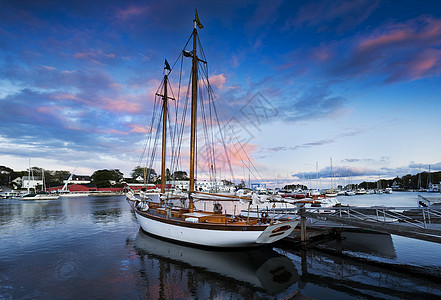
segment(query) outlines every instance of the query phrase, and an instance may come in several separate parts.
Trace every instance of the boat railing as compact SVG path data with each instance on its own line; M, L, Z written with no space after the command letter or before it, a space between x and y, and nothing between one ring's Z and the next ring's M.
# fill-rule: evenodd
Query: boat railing
M341 218L352 219L362 221L381 223L400 223L423 229L428 229L429 225L433 223L437 224L441 223L441 210L430 207L377 207L335 207L329 208L330 211L329 216ZM322 212L323 208L305 208L305 210L311 218L315 215L320 219L320 215L325 218Z

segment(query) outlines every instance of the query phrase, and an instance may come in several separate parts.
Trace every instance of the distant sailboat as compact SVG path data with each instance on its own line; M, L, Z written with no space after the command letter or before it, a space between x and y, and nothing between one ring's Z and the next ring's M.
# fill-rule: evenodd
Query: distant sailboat
M87 196L90 194L87 192L74 192L69 190L68 187L68 186L72 179L74 174L72 172L63 186L61 190L58 191L59 195L62 197L82 197Z
M28 193L22 196L20 199L25 201L30 200L56 200L60 197L58 195L52 194L46 191L46 184L44 174L44 169L41 169L42 177L42 190L37 192L31 193L30 188L31 168L29 166L28 185Z
M331 173L331 189L327 191L326 191L325 195L327 196L325 197L335 197L339 194L336 192L335 193L333 188L334 186L333 179L334 175L333 174L332 162L332 158L330 159Z

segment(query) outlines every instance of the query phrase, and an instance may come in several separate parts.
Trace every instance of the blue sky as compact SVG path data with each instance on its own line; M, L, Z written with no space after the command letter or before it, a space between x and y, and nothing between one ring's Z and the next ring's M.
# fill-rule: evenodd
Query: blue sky
M441 110L441 4L437 1L176 1L1 1L0 22L0 164L24 171L29 163L47 169L62 169L90 175L96 169L118 168L128 176L139 161L146 128L150 122L154 94L161 80L164 58L173 63L191 33L195 7L204 26L199 33L209 65L210 78L228 119L236 120L242 129L241 134L247 150L262 179L301 182L315 176L317 164L322 178L329 175L331 158L336 176L351 176L354 181L394 177L429 169L441 171L441 124L439 117ZM248 171L237 169L236 177L248 178Z

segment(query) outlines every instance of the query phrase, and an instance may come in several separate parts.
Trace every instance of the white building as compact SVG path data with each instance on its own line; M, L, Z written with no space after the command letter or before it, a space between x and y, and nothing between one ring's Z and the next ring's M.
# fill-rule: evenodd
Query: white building
M90 176L82 175L73 175L72 178L69 183L72 184L87 184L91 183L91 178ZM68 182L68 178L70 175L63 180L63 184L64 183Z
M208 192L234 192L235 190L235 186L233 185L226 185L224 181L213 181L199 180L195 182L195 190L197 191ZM180 181L167 181L166 184L171 186L182 191L188 191L189 189L189 181L187 180L182 180Z
M43 185L43 181L41 177L35 176L30 176L32 177L27 176L23 176L22 181L22 189L34 189L38 186L42 187Z

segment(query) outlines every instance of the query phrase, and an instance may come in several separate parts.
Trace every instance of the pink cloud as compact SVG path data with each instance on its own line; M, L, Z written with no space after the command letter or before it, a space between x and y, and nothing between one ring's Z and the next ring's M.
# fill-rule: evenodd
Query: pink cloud
M53 95L52 98L60 100L78 100L80 99L76 96L72 94L65 93L61 94Z
M209 81L211 84L212 85L221 89L224 85L226 81L226 76L225 78L224 74L221 74L217 75L213 75L209 77Z
M441 37L441 20L438 20L430 18L423 18L411 21L405 24L393 24L381 30L381 33L375 33L360 42L357 49L359 51L376 50L374 49L388 47L396 45L417 46L431 46L439 44Z
M140 104L132 102L130 102L124 99L103 98L103 108L110 111L121 112L135 113L140 112L142 108Z
M367 50L373 48L382 46L401 41L404 41L408 39L412 36L412 33L407 31L401 30L402 31L394 32L389 34L385 34L378 37L373 38L363 41L359 44L358 50L361 51Z
M131 128L130 132L137 133L148 133L152 131L150 126L146 126L135 124L129 124L131 125L126 125L130 128Z
M425 17L410 20L406 23L392 24L379 28L369 35L359 39L355 44L354 52L340 64L335 70L352 75L379 74L378 78L389 83L399 81L414 80L431 76L439 76L441 69L440 51L441 43L441 19L436 19Z
M54 110L58 110L57 109L56 107L40 106L42 107L37 107L37 109L36 109L39 113L46 114L54 114Z
M441 50L429 49L419 55L412 61L408 64L410 74L414 80L424 77L427 73L434 72L441 73Z
M333 57L333 53L331 51L328 47L319 47L314 51L313 56L316 59L322 61L327 61L331 58Z
M139 6L131 5L125 9L122 9L116 12L116 14L117 18L123 21L124 21L141 16L147 13L149 10L148 6Z
M55 70L57 68L54 67L43 65L42 68L49 71Z
M117 90L121 90L121 84L117 83L110 83L109 86Z
M115 134L126 135L129 133L127 132L125 132L114 129L111 129L107 130L107 133L111 133Z

